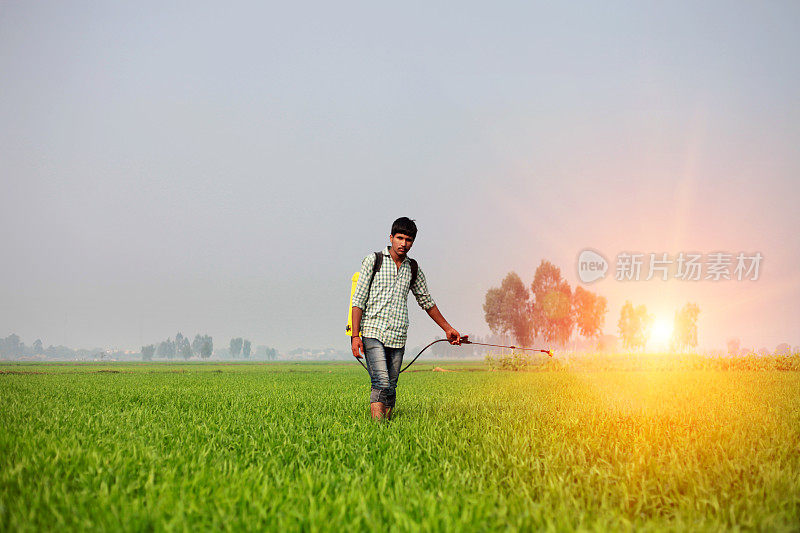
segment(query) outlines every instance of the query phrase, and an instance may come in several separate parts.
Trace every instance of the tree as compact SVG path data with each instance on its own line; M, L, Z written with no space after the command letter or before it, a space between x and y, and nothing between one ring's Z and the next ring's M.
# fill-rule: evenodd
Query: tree
M194 352L199 354L203 345L203 338L200 334L196 334L191 346Z
M205 359L210 357L213 351L213 342L211 336L197 334L192 342L191 347L194 354L200 355L200 357Z
M651 329L654 319L653 315L647 313L646 305L642 304L636 307L636 317L639 328L637 340L638 340L638 345L643 351L649 339L651 333Z
M269 360L274 359L277 354L276 349L265 346L261 345L255 348L255 356Z
M528 302L529 294L524 284L515 272L510 272L504 279L499 288L491 288L487 291L483 307L487 324L494 334L511 334L517 343L524 345L529 344L531 339L531 325Z
M624 347L629 349L633 347L635 343L634 339L636 332L637 326L635 318L635 311L630 301L626 301L621 310L620 317L618 324L618 328L622 342Z
M619 333L623 341L623 346L629 349L644 348L649 338L653 317L647 313L646 307L642 304L634 308L630 301L626 301L621 310L620 318L618 324Z
M241 351L243 343L243 338L231 338L229 345L231 357L234 358L238 357Z
M176 354L180 355L180 352L183 346L184 340L186 340L184 336L183 336L181 332L178 332L175 337L175 346Z
M573 297L573 312L578 332L582 336L588 338L596 338L600 336L607 310L607 299L577 285Z
M156 353L157 356L164 357L171 359L175 356L176 348L175 342L169 338L160 343L157 348Z
M19 336L13 333L4 339L0 339L0 355L8 357L15 357L21 355L25 346L21 341Z
M687 348L697 346L697 319L700 311L698 306L694 303L687 303L680 311L676 311L674 320L673 333L673 343L676 349L683 351Z
M212 355L213 351L213 341L211 336L206 335L202 337L202 343L200 349L200 354L202 358L207 359Z
M152 345L142 346L141 351L143 361L151 361L153 357L156 348L155 345L151 344Z
M43 344L41 340L42 339L36 339L33 344L32 347L34 354L39 354L43 353Z
M532 316L532 328L535 336L543 336L547 342L555 342L564 345L569 341L574 323L574 317L572 311L572 292L568 282L562 278L560 269L546 260L542 260L535 274L531 289L533 295Z
M194 355L188 338L184 337L179 332L176 338L176 348L177 354L187 360L191 358ZM180 340L178 341L178 337Z
M251 351L251 343L248 339L243 341L242 350L242 354L244 358L249 358Z

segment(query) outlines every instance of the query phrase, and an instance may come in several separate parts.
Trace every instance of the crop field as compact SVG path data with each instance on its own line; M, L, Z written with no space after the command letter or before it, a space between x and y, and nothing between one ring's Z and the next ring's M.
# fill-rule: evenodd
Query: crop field
M391 422L373 422L368 415L368 378L356 362L305 364L0 364L0 531L91 530L149 531L203 529L240 530L563 530L586 529L687 530L752 529L777 531L800 530L800 372L775 370L657 369L490 371L482 363L440 365L455 372L431 372L431 363L418 364L400 378L396 416Z

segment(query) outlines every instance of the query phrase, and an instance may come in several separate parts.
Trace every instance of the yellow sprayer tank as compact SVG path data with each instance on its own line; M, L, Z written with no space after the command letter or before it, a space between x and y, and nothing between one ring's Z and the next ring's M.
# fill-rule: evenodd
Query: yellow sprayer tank
M346 329L347 335L353 336L352 325L352 309L351 305L352 299L359 277L360 272L355 272L352 277L352 283L351 287L350 300L348 300L348 320Z

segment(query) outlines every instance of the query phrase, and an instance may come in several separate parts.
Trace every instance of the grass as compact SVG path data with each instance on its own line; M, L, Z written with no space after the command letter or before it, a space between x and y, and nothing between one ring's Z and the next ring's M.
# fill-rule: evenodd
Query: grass
M368 418L366 372L355 364L153 364L17 364L0 366L0 494L0 531L83 529L139 531L185 529L373 530L622 529L653 530L716 530L721 529L798 530L800 526L800 372L697 369L504 372L410 372L401 376L396 417L391 423L375 423ZM452 369L479 370L483 364L457 364Z

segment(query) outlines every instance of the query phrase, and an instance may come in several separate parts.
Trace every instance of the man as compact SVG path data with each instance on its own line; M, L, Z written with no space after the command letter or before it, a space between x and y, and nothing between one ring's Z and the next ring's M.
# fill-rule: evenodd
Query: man
M363 260L358 280L351 303L352 309L352 327L354 332L361 332L361 336L354 334L351 340L352 353L357 359L365 356L371 380L370 406L372 418L390 420L396 399L396 388L403 357L408 326L408 314L407 303L409 289L413 293L418 303L444 331L449 342L454 345L460 344L460 335L443 317L430 295L422 269L417 267L416 277L412 286L412 261L407 256L417 234L417 228L413 220L401 216L391 226L390 245L382 251L383 258L378 271L373 274L376 257L372 253Z

